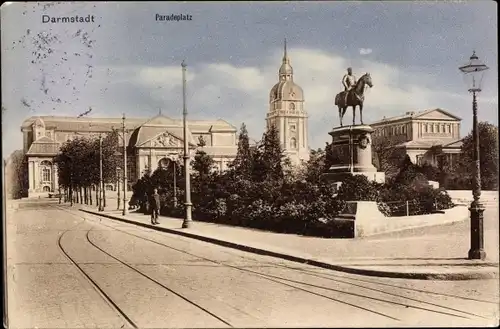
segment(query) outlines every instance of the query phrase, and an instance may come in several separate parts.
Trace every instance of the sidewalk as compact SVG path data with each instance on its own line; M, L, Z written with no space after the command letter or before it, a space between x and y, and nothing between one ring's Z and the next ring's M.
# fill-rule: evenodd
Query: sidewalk
M93 208L82 206L80 210L89 213L165 232L184 236L224 246L259 254L282 258L288 260L350 273L373 276L414 279L455 280L485 279L498 278L499 266L498 221L497 208L486 210L485 215L485 248L488 258L484 261L473 261L465 259L469 248L469 225L468 221L418 229L414 232L409 231L387 234L360 239L329 239L268 232L252 229L194 221L189 229L181 229L182 219L160 217L160 225L151 225L149 215L131 212L127 217L115 210L102 212L98 212Z

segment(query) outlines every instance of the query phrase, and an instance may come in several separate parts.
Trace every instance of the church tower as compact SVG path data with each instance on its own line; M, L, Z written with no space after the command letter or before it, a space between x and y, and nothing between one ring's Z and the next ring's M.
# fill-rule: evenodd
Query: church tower
M266 120L268 129L271 125L275 125L279 133L280 142L285 154L289 157L292 163L296 165L300 164L301 160L308 161L309 157L308 132L308 118L307 113L304 108L304 96L302 88L293 81L293 72L287 52L286 38L284 44L284 54L278 75L279 81L271 88L269 103L269 109Z

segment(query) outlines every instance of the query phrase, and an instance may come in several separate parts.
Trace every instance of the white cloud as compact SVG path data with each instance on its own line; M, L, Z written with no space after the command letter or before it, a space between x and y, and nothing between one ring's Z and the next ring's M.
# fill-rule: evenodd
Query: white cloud
M271 88L278 80L277 72L281 63L281 53L275 53L264 59L259 67L239 67L226 63L215 63L192 67L189 72L188 97L189 110L192 115L201 118L224 118L239 127L242 121L246 123L250 133L255 138L260 138L265 126L265 117L268 110L268 95ZM364 59L358 67L353 67L354 73L358 78L367 71L372 75L374 87L366 90L366 100L364 110L364 122L368 123L384 116L398 115L410 110L419 110L435 107L446 108L460 116L455 107L461 105L467 95L458 95L447 91L443 87L436 89L432 83L424 83L432 81L433 77L418 73L408 72L397 67ZM309 49L293 48L288 51L294 71L294 81L304 89L305 99L305 107L309 114L309 131L312 147L322 147L329 140L328 131L334 126L338 126L338 110L334 105L334 96L342 90L341 80L349 61L340 56ZM138 85L166 85L171 91L171 95L166 90L149 94L168 107L181 107L180 68L165 67L161 69L155 68L143 68L134 74ZM351 120L352 111L350 109L345 120ZM487 99L496 103L497 97Z
M360 48L359 51L360 55L367 55L371 53L372 53L372 49L370 48Z
M282 54L278 51L261 59L258 66L235 66L228 63L213 63L188 66L187 77L187 101L189 117L199 119L212 119L223 118L238 127L245 121L251 137L259 139L264 131L270 89L278 80L278 72L281 62ZM180 117L182 106L182 73L181 66L152 67L142 66L112 67L109 74L105 68L95 68L96 77L81 98L90 101L98 116L114 116L126 112L127 116L144 117L156 115L160 106L166 116ZM371 74L374 86L366 91L366 99L364 109L364 122L369 123L384 117L398 115L411 110L416 111L433 107L441 107L465 119L470 117L471 96L446 90L446 85L436 86L433 76L420 72L412 72L393 66L366 59L353 66L354 73L358 78L367 71ZM338 110L334 105L334 96L342 90L341 79L350 63L347 58L313 49L291 48L289 54L294 72L294 81L304 89L305 107L309 115L309 126L310 148L322 147L331 138L328 134L332 127L339 125ZM481 112L490 115L497 108L498 96L481 95L480 102ZM89 105L81 105L59 110L76 115ZM344 121L350 122L353 113L350 108ZM109 89L106 93L99 92L105 87Z

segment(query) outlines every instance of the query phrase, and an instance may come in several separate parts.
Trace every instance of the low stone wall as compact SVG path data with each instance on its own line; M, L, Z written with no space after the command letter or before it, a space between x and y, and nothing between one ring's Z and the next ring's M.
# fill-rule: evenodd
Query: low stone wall
M466 220L469 216L469 209L465 206L457 206L453 208L445 210L441 213L414 216L394 217L387 217L379 211L376 202L360 201L357 203L355 219L353 222L355 237L360 237L367 236L389 232L399 231L413 228L438 225Z
M447 190L448 193L453 202L460 204L460 203L467 204L472 202L473 198L472 191L468 190ZM481 191L481 201L485 203L494 203L498 204L499 196L499 191Z

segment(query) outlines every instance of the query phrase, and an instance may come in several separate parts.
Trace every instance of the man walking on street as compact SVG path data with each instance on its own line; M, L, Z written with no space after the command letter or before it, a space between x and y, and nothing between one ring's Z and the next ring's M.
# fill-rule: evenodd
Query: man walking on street
M156 188L155 187L154 192L151 197L150 203L151 207L151 220L152 224L159 224L158 218L159 214L160 206L160 197Z

